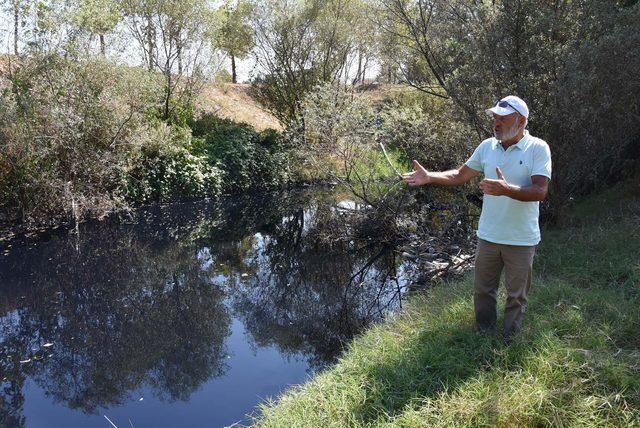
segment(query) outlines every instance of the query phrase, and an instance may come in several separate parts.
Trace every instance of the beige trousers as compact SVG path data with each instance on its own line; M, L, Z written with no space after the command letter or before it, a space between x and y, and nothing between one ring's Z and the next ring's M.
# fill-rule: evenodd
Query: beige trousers
M504 325L504 334L508 337L521 327L523 318L527 303L527 298L531 285L533 262L536 246L522 246L499 244L479 239L476 251L474 284L475 288L474 303L477 330L483 331L493 329L496 322L496 309L497 295L501 274L504 268L505 274L505 284L507 296L505 308Z

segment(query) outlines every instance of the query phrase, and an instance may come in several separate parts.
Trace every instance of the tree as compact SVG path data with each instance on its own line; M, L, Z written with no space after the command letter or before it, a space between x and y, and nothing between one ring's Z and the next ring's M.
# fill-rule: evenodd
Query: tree
M124 205L120 189L140 144L149 141L151 135L145 114L159 100L157 95L162 88L155 76L137 68L116 66L104 61L74 61L54 54L42 55L33 54L21 61L8 84L10 89L0 97L0 167L0 212L8 218L26 221L59 216L79 221L90 215L103 215Z
M254 24L256 31L256 61L265 73L254 81L254 87L258 100L278 118L285 127L293 127L304 126L304 119L300 113L305 95L320 83L338 81L344 73L349 55L353 52L355 36L351 30L352 3L348 0L293 2L285 0L265 0L258 6L263 13L255 17Z
M353 85L360 83L364 83L370 66L376 61L380 64L380 68L384 70L385 60L385 54L384 47L389 44L387 34L381 33L381 12L379 1L375 0L352 0L353 10L351 19L354 36L354 49L357 62L356 72L351 81ZM389 55L396 51L394 49L389 51Z
M143 61L146 65L149 71L152 71L156 65L155 56L156 58L156 30L153 18L154 11L158 2L157 0L122 0L121 4L123 17L125 17L131 34L138 43L142 52Z
M105 35L113 31L122 18L118 3L114 0L76 0L73 9L73 17L75 22L78 27L89 32L92 35L98 35L100 44L100 51L102 56L105 57Z
M630 162L640 136L640 123L637 102L629 104L619 103L620 98L636 100L640 97L640 52L633 48L640 42L636 24L640 18L640 3L611 0L593 2L589 1L551 2L536 0L479 2L432 0L382 0L389 24L385 31L397 41L396 47L405 58L400 64L406 81L431 97L444 98L454 102L459 116L457 120L473 123L479 138L490 136L490 129L481 112L498 98L507 94L517 94L527 101L532 114L528 123L532 133L549 142L554 160L554 181L548 200L552 208L546 214L556 215L572 197L585 194L605 182L621 178L625 169L632 169Z
M215 46L220 49L228 55L231 61L232 73L232 83L237 83L236 60L244 58L251 50L255 44L253 30L251 24L251 17L254 12L254 6L247 1L241 0L234 5L228 0L218 10L218 25L214 41Z
M161 71L165 79L165 90L162 117L167 120L173 113L176 106L189 104L192 100L195 90L194 86L199 82L205 68L212 58L206 55L206 48L211 39L214 18L213 11L206 0L123 0L123 12L132 36L138 43L142 51L143 61L149 69Z
M20 29L25 25L25 17L28 13L30 8L30 0L5 0L3 3L6 11L11 14L13 21L13 47L14 55L19 56Z

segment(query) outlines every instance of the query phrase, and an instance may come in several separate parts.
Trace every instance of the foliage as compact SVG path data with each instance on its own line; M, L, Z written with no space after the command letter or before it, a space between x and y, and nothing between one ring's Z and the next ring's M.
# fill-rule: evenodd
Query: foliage
M100 38L101 55L105 56L105 44L104 35L113 31L122 18L118 5L115 0L83 0L81 1L76 1L74 5L74 19L78 27L87 31L91 34L97 34Z
M128 160L145 140L148 132L147 109L157 102L158 83L153 76L139 69L118 67L106 62L72 62L54 55L26 59L21 65L2 81L0 130L2 134L0 156L0 178L1 210L6 219L32 220L66 215L79 219L87 214L102 215L124 204L119 194L128 166Z
M380 113L381 119L380 133L379 137L386 145L400 149L409 161L415 159L428 169L438 171L447 170L459 167L467 160L477 141L478 137L471 126L457 120L453 114L455 106L451 101L426 96L417 92L411 100L392 100L384 105Z
M354 91L339 85L329 83L318 87L308 95L304 103L303 116L305 125L304 138L307 144L302 149L309 154L309 161L315 164L318 170L325 170L334 180L346 185L359 197L368 204L374 204L379 192L375 185L379 180L376 165L382 156L375 156L376 150L376 116L371 102L363 97L358 97Z
M81 62L66 60L54 54L26 59L3 79L0 97L0 129L2 149L0 153L0 220L5 221L39 222L44 220L71 219L79 221L88 216L98 216L142 202L165 201L188 197L216 197L223 189L228 192L277 186L288 180L289 157L283 139L274 131L256 132L251 126L209 116L194 122L192 111L184 110L169 124L159 120L157 114L163 84L160 76L139 68L119 67L105 61ZM193 138L190 129L184 125L189 120L199 138Z
M265 73L254 81L254 88L258 100L281 121L285 127L296 127L301 125L300 118L301 108L306 94L320 83L338 81L345 69L345 62L352 50L354 34L351 27L354 8L352 2L337 0L325 1L291 2L284 0L263 0L258 6L261 12L254 21L256 32L256 60Z
M347 75L344 82L353 84L364 83L367 76L367 72L377 59L380 49L382 41L380 27L375 17L379 15L376 2L365 0L352 0L351 12L349 17L353 48L351 53L346 62ZM370 80L375 77L373 70L368 77ZM351 73L351 65L355 66L355 73Z
M192 127L194 135L201 138L200 142L195 149L196 153L205 155L210 163L221 165L225 193L245 190L251 188L268 188L282 184L288 180L289 158L283 139L276 131L268 130L257 132L249 125L242 123L236 123L230 120L219 118L213 115L205 115L193 123Z
M139 157L134 161L135 165L127 175L128 185L126 191L126 198L133 202L168 201L181 198L210 197L215 197L219 195L222 185L222 173L216 166L209 163L204 156L198 156L190 153L190 146L198 143L191 140L190 130L177 127L170 127L160 124L154 131L149 140L141 149Z
M623 99L638 99L640 94L640 59L637 23L640 19L640 6L636 1L622 4L612 1L583 1L552 3L539 0L482 2L477 3L437 1L410 3L399 0L383 0L387 16L390 38L399 36L397 47L407 59L402 64L406 81L431 96L450 99L456 107L458 121L472 124L480 135L490 136L490 126L482 118L482 110L506 94L514 93L526 100L531 108L530 129L533 134L549 142L554 162L554 175L550 198L552 212L558 213L571 198L583 194L609 181L620 179L633 164L628 158L639 156L633 149L640 135L639 104L619 102Z
M306 145L300 149L307 157L307 163L313 164L315 170L323 171L335 181L346 185L367 204L378 205L383 197L390 196L388 180L397 179L396 173L410 168L410 161L415 158L431 170L445 170L458 167L467 159L473 148L471 142L475 136L471 127L456 121L450 112L454 111L450 102L446 100L427 98L422 94L413 92L400 99L391 99L379 104L349 87L332 84L326 84L317 87L305 100L303 112ZM383 153L381 145L386 148L387 156ZM393 162L393 169L388 163Z
M213 79L214 82L219 83L231 83L233 79L233 77L231 73L229 73L226 69L222 69L216 73Z
M339 153L345 143L353 143L347 145L346 150L356 150L361 146L372 147L375 143L375 114L372 103L367 99L360 97L350 88L334 84L325 84L317 87L307 98L304 105L304 118L306 125L306 138L312 148L321 152L334 153ZM348 157L358 156L357 152Z
M22 30L25 25L25 15L27 15L32 6L31 1L25 0L11 0L2 2L3 9L12 17L13 23L13 51L14 55L18 56L20 52L19 49L19 44Z
M215 58L207 53L215 26L215 19L213 11L205 0L173 0L169 1L127 0L121 3L124 16L133 38L141 49L144 61L150 71L158 70L164 75L164 97L161 110L162 120L173 120L177 112L184 106L191 107L196 94L199 90L208 67Z
M222 50L231 58L232 64L232 82L237 83L236 63L235 62L236 58L241 59L247 56L254 45L254 41L253 30L250 24L251 17L254 13L253 4L247 1L241 0L234 5L228 0L218 10L218 22L216 35L214 39L216 47Z
M640 2L624 0L553 2L540 0L476 2L435 0L412 2L401 0L270 0L227 2L218 11L206 0L170 1L140 0L43 1L37 2L12 0L4 5L5 18L13 21L14 52L27 55L21 71L9 73L4 85L2 118L9 141L24 141L4 154L3 183L38 177L33 183L49 182L57 163L69 165L68 157L80 160L102 152L66 148L62 154L35 139L68 131L89 132L96 109L119 124L109 132L119 137L130 128L141 134L157 131L152 115L174 126L188 126L195 114L195 98L207 79L220 69L219 49L236 59L254 52L260 72L253 81L254 96L281 121L289 144L298 146L296 153L274 155L276 151L251 132L222 130L242 144L200 143L211 167L228 160L234 166L224 167L229 189L244 189L256 180L261 187L283 182L293 154L304 176L310 158L324 156L327 168L366 183L385 161L375 143L382 142L407 160L417 158L433 170L458 166L478 142L491 135L491 125L481 112L501 96L513 92L526 100L531 108L530 133L549 141L555 166L547 209L557 217L571 199L629 175L638 166L640 133L640 63L639 38ZM385 105L316 93L319 86L361 82L374 56L386 81L396 81L398 77L422 93ZM71 189L72 181L64 177L54 192L38 186L8 187L2 205L15 207L11 218L30 216L27 212L53 212L58 192L69 194L72 205L99 206L104 202L75 200L84 192ZM132 101L139 88L123 94L106 87L106 79L126 80L111 62L136 60L145 65L152 74L143 76L154 86L152 93L141 87L144 102ZM93 173L97 189L115 188L129 155L118 153L101 174ZM64 93L71 97L70 109L75 111L91 99L100 106L80 116L62 117ZM92 57L97 34L107 67L104 76ZM47 60L36 68L53 83L32 73L39 57L78 61L73 65ZM105 107L107 103L134 106L135 114L116 108L113 113ZM346 154L355 162L336 165ZM57 124L52 134L45 127L44 122ZM253 174L262 167L267 176ZM256 160L265 155L268 163ZM328 109L323 114L317 103Z

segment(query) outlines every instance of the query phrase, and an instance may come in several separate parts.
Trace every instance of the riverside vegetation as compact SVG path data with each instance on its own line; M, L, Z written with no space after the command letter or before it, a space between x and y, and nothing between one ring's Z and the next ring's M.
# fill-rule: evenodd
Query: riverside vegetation
M554 219L573 198L583 196L603 184L623 180L638 162L639 103L620 101L640 99L640 55L637 49L640 6L637 0L582 1L554 3L538 0L493 2L368 0L294 2L279 0L225 2L217 9L204 0L151 2L143 0L79 2L24 1L7 2L4 9L6 21L13 23L12 55L4 57L0 66L0 218L3 223L55 222L103 215L144 202L190 197L211 197L220 193L318 178L314 167L327 161L342 170L329 172L347 180L370 205L387 190L370 188L372 176L363 177L360 172L382 160L376 142L383 142L404 161L416 158L433 170L458 165L478 141L491 134L489 122L482 120L482 110L500 95L514 92L529 102L533 113L529 125L532 133L550 142L554 158L554 177L544 214ZM220 53L230 58L235 77L235 61L251 53L259 69L251 80L254 97L280 122L283 134L260 134L240 124L235 132L230 122L204 127L219 137L192 132L200 115L195 106L204 84L221 75ZM395 105L384 100L372 106L352 102L351 117L334 118L321 112L323 106L340 116L344 99L321 93L329 85L367 87L365 76L376 60L381 67L375 83L399 83L416 91L402 91ZM353 159L365 161L354 169ZM316 166L305 162L317 156ZM246 169L237 162L245 156Z
M223 193L276 186L289 180L288 154L281 135L271 130L259 132L247 125L209 115L194 116L187 105L168 120L162 120L158 96L162 91L158 76L140 69L118 66L102 61L79 62L66 60L54 54L24 59L3 82L4 88L0 96L3 148L0 158L0 218L5 222L35 223L58 221L70 218L80 221L89 216L100 216L142 203L190 198L216 197Z
M640 235L640 190L635 182L586 199L574 208L561 229L549 228L544 232L536 263L536 277L525 324L515 343L507 347L498 335L483 336L473 332L472 280L470 276L444 284L414 297L404 310L371 329L352 342L336 366L271 402L261 405L262 415L256 422L257 426L273 427L401 426L406 427L447 426L640 426L640 258L640 240L627 238Z

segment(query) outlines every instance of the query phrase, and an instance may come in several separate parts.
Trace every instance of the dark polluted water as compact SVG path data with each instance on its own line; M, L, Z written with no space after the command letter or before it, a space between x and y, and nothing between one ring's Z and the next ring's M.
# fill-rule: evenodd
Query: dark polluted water
M337 229L346 228L344 204L334 192L300 191L229 198L216 202L202 202L157 206L136 212L129 221L104 221L81 225L79 236L64 229L0 243L0 427L218 427L249 423L258 403L308 379L313 373L334 362L350 339L373 321L398 308L405 289L404 266L393 250L369 238L364 242L335 238Z

